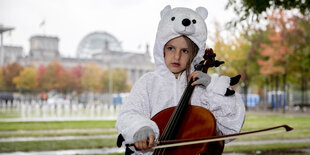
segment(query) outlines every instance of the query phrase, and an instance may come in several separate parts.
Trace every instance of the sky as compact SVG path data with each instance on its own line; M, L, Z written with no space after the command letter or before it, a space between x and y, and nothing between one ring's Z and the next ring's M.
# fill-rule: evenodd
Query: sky
M29 40L31 36L38 35L56 36L60 39L59 44L59 50L62 56L68 57L72 57L76 56L76 52L79 42L89 33L97 31L110 33L118 39L121 43L124 51L135 52L145 52L146 43L150 45L150 50L152 51L155 39L158 23L160 19L160 11L167 5L171 5L172 8L177 7L187 7L195 10L199 5L208 9L208 17L206 20L209 35L207 42L207 46L212 47L212 42L209 37L214 33L214 22L216 21L223 25L230 20L235 17L233 11L229 10L225 10L225 6L228 0L0 0L0 24L6 26L15 28L13 31L4 33L3 38L4 45L23 46L25 54L29 53Z

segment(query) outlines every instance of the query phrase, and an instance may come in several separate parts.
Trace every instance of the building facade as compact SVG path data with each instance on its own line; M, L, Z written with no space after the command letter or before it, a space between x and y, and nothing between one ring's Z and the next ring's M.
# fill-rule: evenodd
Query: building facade
M3 63L5 64L14 63L12 62L17 62L23 58L23 47L19 46L9 46L5 45L7 46L3 46L4 56Z

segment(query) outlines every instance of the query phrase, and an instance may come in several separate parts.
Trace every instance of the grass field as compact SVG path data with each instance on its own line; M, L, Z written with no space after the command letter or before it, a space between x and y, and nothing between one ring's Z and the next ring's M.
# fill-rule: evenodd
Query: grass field
M43 121L41 122L0 122L0 131L8 131L27 130L48 130L67 129L82 129L101 128L114 128L115 126L115 122L117 121Z
M114 128L115 125L115 121L54 121L52 122L0 122L0 138L15 137L42 137L65 136L77 136L100 135L113 135L117 134ZM310 138L310 115L286 114L262 113L247 113L243 131L255 130L285 124L289 125L295 129L291 132L264 136L256 136L239 139L235 141L241 141L277 139L291 139ZM0 152L33 151L60 150L71 149L89 149L94 148L115 147L116 138L107 138L105 139L58 140L42 141L16 142L0 142ZM288 150L298 148L310 148L310 143L296 143L292 144L253 145L241 146L226 146L224 150L226 152L254 152L258 150L260 151L281 150Z
M0 118L7 118L5 119L10 118L20 118L21 117L19 113L14 111L6 112L4 112L0 111Z
M51 131L45 132L32 132L34 131L28 132L22 131L6 132L2 132L0 136L0 138L20 137L48 137L65 136L84 136L101 135L113 135L117 134L117 131L115 130L95 130L89 129L91 130L79 131L73 131L69 132L65 131L63 132L59 131L59 130L55 132Z
M257 140L278 139L291 139L306 138L310 138L310 115L287 114L285 114L263 113L246 113L246 118L242 131L258 130L259 129L267 128L284 124L291 126L295 130L285 133L271 135L259 136L248 137L240 139L241 141L244 140Z

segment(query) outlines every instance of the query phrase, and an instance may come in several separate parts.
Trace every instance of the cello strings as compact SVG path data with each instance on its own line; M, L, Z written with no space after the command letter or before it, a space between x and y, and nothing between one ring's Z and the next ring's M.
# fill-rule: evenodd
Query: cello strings
M170 119L167 128L167 133L163 135L162 139L167 140L171 139L172 137L173 132L178 125L180 120L181 120L181 115L185 113L185 107L189 105L188 104L184 102L189 99L192 93L194 87L188 86L186 89L186 90L181 99L180 103L175 111L172 116L172 117L171 121ZM165 148L161 148L163 149L156 149L154 153L155 154L163 154L165 152ZM190 83L189 84L190 86Z
M188 89L189 89L191 88L187 87L185 92L181 99L180 104L178 105L176 110L175 111L175 112L172 117L172 121L167 125L169 125L168 128L170 130L166 130L168 131L165 137L167 140L167 138L170 139L173 133L173 132L177 127L181 119L181 116L184 112L186 104L184 100L186 100L191 93L190 93Z
M185 101L189 101L190 99L190 97L194 89L194 86L191 86L191 84L193 81L194 80L190 80L180 101L172 115L172 118L168 121L168 125L167 125L162 137L161 136L160 140L170 140L176 137L172 137L174 133L176 128L179 126L181 119L182 113L184 117L186 107L188 106L188 103L185 103ZM162 154L165 152L165 148L161 148L163 149L155 149L154 154Z
M180 114L181 105L179 103L175 110L171 117L171 118L168 123L167 126L166 133L164 131L164 134L162 138L163 139L167 140L166 139L173 133L171 133L171 129L175 129L175 122L177 122L178 117ZM184 94L181 99L180 103L184 102L182 100L184 99L184 95L186 94ZM185 93L187 92L186 90Z
M176 110L176 112L174 116L174 122L173 120L171 127L172 125L172 130L170 130L170 134L173 134L174 129L177 128L178 128L179 125L181 120L182 120L182 113L183 115L184 116L187 105L188 106L187 102L185 104L185 101L190 101L189 100L189 99L192 93L192 91L194 87L191 87L191 82L189 82L187 87L184 93L184 94L181 98L180 102Z

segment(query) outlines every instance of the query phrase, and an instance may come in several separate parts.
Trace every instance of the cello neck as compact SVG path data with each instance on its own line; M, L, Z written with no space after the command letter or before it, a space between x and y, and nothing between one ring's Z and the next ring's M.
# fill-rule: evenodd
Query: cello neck
M190 105L189 102L193 91L195 86L190 85L193 83L193 79L191 79L188 83L186 88L179 102L168 123L165 129L160 138L160 140L170 140L174 139L176 135L174 134L176 133L175 130L177 130L186 111L188 106Z

